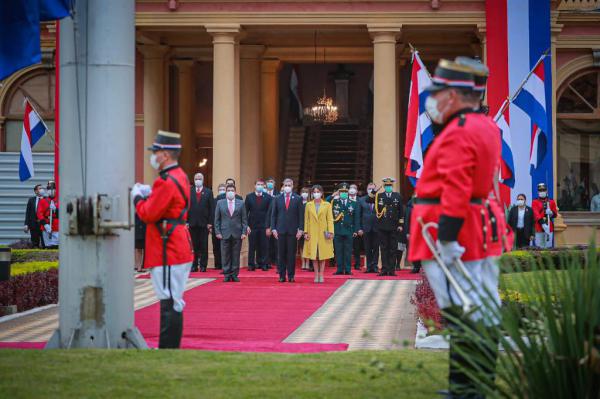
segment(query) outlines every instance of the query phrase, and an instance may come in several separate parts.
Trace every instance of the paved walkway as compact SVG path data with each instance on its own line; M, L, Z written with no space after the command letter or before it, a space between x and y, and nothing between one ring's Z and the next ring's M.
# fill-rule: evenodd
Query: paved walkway
M5 342L47 342L50 338L52 334L58 327L58 305L52 305L38 312L27 314L21 317L17 317L0 323L0 341ZM157 302L150 279L135 279L134 306L136 310L150 305ZM187 283L186 290L190 289L214 280L212 279L189 279Z
M410 302L410 296L413 294L417 281L395 280L382 281L378 280L349 280L336 291L321 308L308 319L293 333L284 342L290 343L349 343L349 350L384 349L391 349L401 347L404 341L414 341L416 330L414 307Z

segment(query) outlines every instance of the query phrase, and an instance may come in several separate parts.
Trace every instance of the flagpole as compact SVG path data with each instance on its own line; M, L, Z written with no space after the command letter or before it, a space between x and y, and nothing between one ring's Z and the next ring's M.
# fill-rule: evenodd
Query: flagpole
M520 93L528 80L538 66L549 53L550 49L549 47L540 57L536 63L523 80L512 96L505 99L497 114L496 113L495 122L498 121L505 110L514 100Z
M56 143L52 135L52 133L39 113L33 104L29 97L25 96L25 101L28 102L31 107L33 111L38 117L41 122L45 128L47 134L48 133L49 138L55 147L56 147Z

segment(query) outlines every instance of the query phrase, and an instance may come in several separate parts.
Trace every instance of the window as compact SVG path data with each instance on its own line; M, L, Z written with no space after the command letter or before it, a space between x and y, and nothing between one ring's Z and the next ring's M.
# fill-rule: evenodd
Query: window
M563 211L591 211L600 212L600 68L579 72L563 85L557 95L557 119L558 185L558 206Z

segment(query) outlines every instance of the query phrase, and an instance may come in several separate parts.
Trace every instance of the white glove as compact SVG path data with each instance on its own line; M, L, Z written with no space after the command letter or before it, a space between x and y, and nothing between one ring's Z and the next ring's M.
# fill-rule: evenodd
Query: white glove
M546 209L546 215L551 216L553 215L553 213L550 207L549 207L547 208Z
M51 226L49 224L45 224L44 226L44 230L49 234L51 234Z
M550 234L550 228L548 224L542 224L542 227L544 231L546 234Z
M131 193L132 198L134 199L139 196L145 198L150 195L151 191L151 190L150 186L141 184L140 183L136 183L132 188Z
M152 191L152 190L150 185L141 185L141 190L142 194L145 198L149 197Z
M54 202L55 201L51 201L50 206L49 206L51 210L56 210L56 206Z
M436 243L436 246L441 256L443 262L447 265L453 264L456 260L461 258L465 251L465 248L459 245L457 241L442 242L438 240Z

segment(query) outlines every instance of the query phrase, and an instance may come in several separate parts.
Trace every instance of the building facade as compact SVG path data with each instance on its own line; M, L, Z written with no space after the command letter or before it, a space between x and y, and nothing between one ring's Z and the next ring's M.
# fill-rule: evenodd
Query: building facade
M389 175L398 177L397 188L407 196L412 190L404 175L403 155L412 45L416 48L431 71L439 59L464 55L487 58L485 0L272 1L138 0L136 5L136 131L135 167L137 180L149 182L155 177L144 148L149 145L158 129L178 131L183 137L182 165L189 174L204 172L206 182L213 186L233 176L242 194L251 191L256 177L293 177L302 185L322 183L328 187L345 179L365 184ZM554 191L562 216L557 222L557 244L568 245L586 243L592 235L600 243L600 209L593 208L595 194L600 204L600 11L600 0L552 1L551 21L551 51L553 58L553 141ZM23 70L7 79L0 88L0 151L19 151L22 97L34 98L47 122L53 120L53 25L48 25L42 32L46 63ZM324 92L335 100L338 110L338 121L327 125L310 123L300 109L312 106ZM52 144L42 142L36 151L51 151Z

